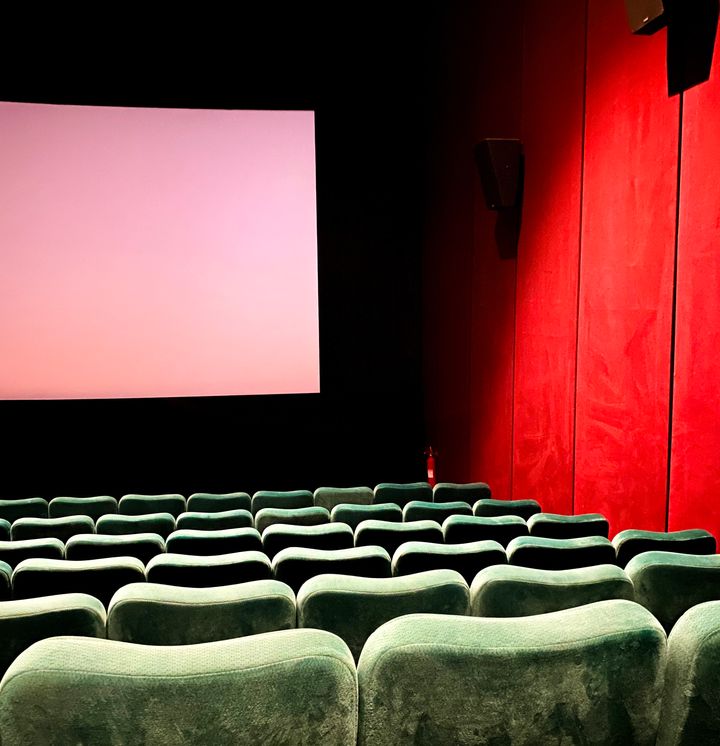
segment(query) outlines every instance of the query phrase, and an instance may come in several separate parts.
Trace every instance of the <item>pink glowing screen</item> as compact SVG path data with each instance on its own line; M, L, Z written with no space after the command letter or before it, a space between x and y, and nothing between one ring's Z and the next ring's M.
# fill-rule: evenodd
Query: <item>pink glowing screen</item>
M155 109L0 103L0 399L39 399L153 397L319 392L319 360L314 115L306 111L239 111Z

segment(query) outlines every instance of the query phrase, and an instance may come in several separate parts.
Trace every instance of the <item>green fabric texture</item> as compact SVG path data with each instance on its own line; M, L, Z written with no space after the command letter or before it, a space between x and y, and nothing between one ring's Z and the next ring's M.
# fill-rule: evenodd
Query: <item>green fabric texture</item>
M187 511L192 512L221 512L229 510L251 510L251 498L249 494L245 492L221 493L212 493L200 492L191 494L187 501Z
M492 541L482 541L450 545L417 541L411 541L403 544L396 550L392 558L392 570L394 577L431 570L444 569L457 571L469 585L478 573L488 566L507 563L506 551L499 543Z
M668 640L668 659L657 742L657 746L704 746L718 743L720 731L720 601L711 601L693 607L683 615L673 629Z
M617 564L623 567L634 557L643 552L652 551L662 551L701 555L714 554L716 550L716 542L714 536L708 531L701 529L693 529L670 532L660 532L630 529L619 532L613 539L613 543L617 556Z
M442 525L444 540L446 544L457 544L470 542L488 540L496 541L505 547L514 538L528 535L528 528L526 522L518 516L501 516L490 518L462 515L452 515L445 519Z
M601 536L607 538L609 533L609 523L603 515L595 513L572 515L565 515L546 513L539 513L530 517L527 522L530 535L547 538L564 539L580 538L587 536Z
M176 522L177 530L189 529L208 530L242 528L248 528L253 527L253 516L249 510L239 509L215 512L184 512L179 515Z
M262 535L262 545L265 552L271 559L281 550L291 547L296 547L331 550L346 549L354 546L354 536L353 531L348 525L337 523L328 523L323 525L309 526L297 526L281 524L276 524L267 528Z
M720 555L698 555L659 551L649 551L636 556L626 565L625 570L635 587L635 600L649 610L660 622L668 634L680 617L690 608L704 602L720 600Z
M105 638L106 634L106 615L104 606L97 598L83 593L66 593L31 599L9 601L0 605L0 677L4 674L16 658L25 650L40 640L61 635L70 635Z
M453 515L463 515L472 516L472 511L469 505L462 501L438 503L419 501L411 501L403 508L403 521L407 522L423 520L432 520L442 524L445 519Z
M99 518L96 523L96 534L118 535L144 533L155 533L166 539L175 529L175 518L169 513L155 513L137 516L119 515L106 515Z
M139 533L116 536L92 534L80 534L69 539L65 547L65 558L69 560L82 560L129 556L139 559L143 564L147 564L153 557L165 551L165 543L161 536L151 533Z
M551 539L528 536L512 540L507 547L508 563L515 565L548 570L565 570L603 564L615 564L615 552L612 543L604 537L583 537L575 539Z
M432 487L426 482L415 482L413 483L380 483L374 488L373 495L373 503L377 504L394 503L402 508L410 501L414 500L433 501Z
M264 508L269 508L292 509L313 507L313 493L307 490L277 491L273 491L262 490L254 493L252 498L251 509L253 514Z
M391 560L389 554L378 545L337 550L327 550L292 548L282 550L273 558L272 567L275 579L287 584L297 593L303 584L312 577L326 573L346 575L354 575L372 578L391 577Z
M209 588L191 588L149 583L141 583L124 586L114 595L108 610L107 633L108 639L152 645L186 645L234 638L293 628L296 624L296 608L295 595L287 585L274 580L259 580L245 583Z
M361 522L355 530L355 546L378 546L384 548L391 557L399 546L408 541L419 541L443 543L443 536L441 526L437 522L428 520L399 523L369 519Z
M26 499L8 500L0 500L0 519L6 520L12 524L16 520L20 518L30 517L37 518L48 518L48 505L47 501L41 498L24 498Z
M541 512L540 504L534 500L510 500L488 499L480 499L473 504L473 515L480 517L495 517L507 515L515 515L520 517L527 521L533 515Z
M37 539L55 538L65 542L71 537L78 534L94 533L95 527L93 519L87 516L69 516L60 518L22 518L17 520L12 524L11 535L13 541L19 541Z
M341 639L322 630L295 629L242 638L187 646L149 646L111 640L65 637L41 641L22 654L11 667L0 685L0 728L3 746L66 746L71 743L86 746L235 746L239 744L280 744L304 746L348 746L355 743L357 726L357 675L350 651Z
M4 519L0 519L0 541L9 541L11 536L11 523Z
M106 608L117 589L129 583L145 581L145 570L142 562L135 558L127 557L87 560L26 559L15 568L12 578L14 599L25 599L64 593L86 593L100 600Z
M11 568L9 564L0 561L0 601L8 601L11 597L11 580L13 568Z
M438 482L433 489L433 501L437 503L462 501L472 505L478 500L491 498L491 489L485 482L465 483L460 483Z
M349 526L354 530L363 520L373 519L385 521L398 522L402 522L403 518L402 510L398 504L389 502L368 505L340 504L334 507L331 513L331 522L343 523Z
M176 586L197 587L211 587L235 584L258 580L268 579L272 577L271 563L264 553L257 551L242 551L233 553L208 556L169 553L157 555L146 566L147 581L151 582Z
M276 524L293 525L307 525L305 526L327 524L330 520L330 513L326 508L318 507L293 508L262 508L255 515L255 528L262 534L269 527Z
M23 541L4 541L0 542L0 560L14 568L23 560L32 558L61 559L64 557L64 546L63 542L57 539L35 539Z
M359 699L359 746L454 745L530 746L563 744L649 746L655 742L666 657L666 636L657 621L642 607L626 600L611 600L548 614L508 619L413 614L389 621L369 637L358 660Z
M347 643L356 661L369 635L386 622L402 615L414 613L428 613L464 615L468 612L469 593L467 585L459 574L451 570L432 570L403 577L381 578L370 578L333 574L323 574L310 579L302 586L297 598L297 627L309 627L326 630L339 636Z
M368 487L354 487L344 488L320 487L315 490L313 498L315 506L324 507L330 511L336 506L342 504L359 504L368 505L373 502L373 490Z
M150 495L136 494L127 494L120 499L118 507L118 513L126 515L141 515L159 513L169 513L175 518L187 510L185 498L181 495L173 493Z
M634 600L633 584L623 570L614 565L603 565L567 570L544 570L508 565L497 565L483 570L478 573L471 585L471 613L476 616L487 617L519 617L558 611L604 600L619 599Z
M114 497L110 496L78 497L66 497L57 497L51 500L48 507L48 514L50 518L54 518L83 515L96 519L105 514L115 514L118 510L118 502Z
M262 551L262 542L259 532L253 528L202 530L193 529L177 530L170 534L166 542L166 551L179 554L204 555L214 555L248 551Z

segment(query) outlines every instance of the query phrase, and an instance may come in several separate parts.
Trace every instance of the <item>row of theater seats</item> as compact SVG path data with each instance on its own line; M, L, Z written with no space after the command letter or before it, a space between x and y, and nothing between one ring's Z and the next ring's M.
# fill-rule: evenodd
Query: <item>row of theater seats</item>
M72 743L95 744L305 744L315 746L400 746L414 744L650 744L702 746L717 743L720 701L720 600L701 604L686 612L669 636L647 609L632 601L613 599L528 617L480 618L454 614L414 613L387 621L368 636L357 661L342 637L321 629L292 629L182 647L144 644L77 636L55 637L34 643L11 664L0 683L0 730L3 746L49 746ZM97 609L97 638L102 637L101 609ZM118 627L112 609L107 630Z

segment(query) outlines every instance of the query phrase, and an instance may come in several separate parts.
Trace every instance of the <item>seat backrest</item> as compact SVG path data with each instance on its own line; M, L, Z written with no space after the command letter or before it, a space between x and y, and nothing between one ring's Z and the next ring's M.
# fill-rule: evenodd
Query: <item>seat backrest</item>
M414 500L433 501L433 495L432 487L426 482L416 482L414 483L380 483L374 488L373 503L377 504L394 503L402 508L409 502Z
M320 487L315 490L313 498L315 506L324 507L330 511L336 506L340 504L357 504L368 505L373 502L373 490L368 487L361 487L338 488L328 487Z
M160 535L152 533L138 533L138 534L116 535L80 534L70 538L65 547L65 558L69 560L82 560L129 556L137 558L145 565L155 556L165 551L165 543Z
M433 489L433 500L438 503L449 502L462 501L472 505L478 500L491 498L491 491L489 486L485 482L465 483L460 483L438 482Z
M447 517L454 515L461 515L472 516L472 511L469 505L462 501L438 503L419 501L411 501L404 506L403 513L403 520L406 522L422 520L432 520L442 524Z
M64 543L58 539L51 538L49 539L33 539L21 541L0 541L0 561L4 562L13 568L26 559L36 558L53 559L64 559Z
M78 515L80 516L69 516L58 518L21 518L12 523L11 536L13 541L20 541L25 540L55 538L65 542L71 537L80 534L95 533L95 522L88 516Z
M253 528L203 530L191 529L177 530L171 533L166 541L166 550L173 553L197 555L216 555L247 551L262 551L262 544L259 532Z
M565 515L546 513L537 513L529 518L527 522L530 535L548 538L564 539L577 538L588 536L601 536L607 538L609 533L609 523L603 515L597 513L573 515Z
M237 509L232 510L213 512L185 512L180 514L175 522L177 530L190 529L209 530L243 528L253 528L253 516L249 510Z
M272 577L271 563L264 553L257 551L242 551L234 553L208 556L168 553L157 555L147 565L146 570L148 582L177 586L198 587L213 587L268 579Z
M166 539L175 530L176 522L173 514L160 512L162 513L145 514L136 516L122 515L103 515L96 521L96 534L118 535L142 533L155 533Z
M367 505L341 504L335 506L331 513L331 521L345 524L349 526L354 530L361 521L371 519L395 522L402 522L403 518L403 514L402 510L398 504L390 502Z
M445 544L451 544L464 543L473 541L492 540L506 546L514 538L528 535L527 523L518 516L501 516L488 518L475 516L459 515L451 515L443 521L442 527Z
M329 550L346 549L354 546L354 537L352 529L348 525L337 523L328 523L323 525L311 526L297 526L278 524L273 525L267 528L262 535L262 545L265 552L271 560L280 551L289 547L298 547Z
M16 520L20 518L32 517L37 518L48 518L48 502L42 498L24 498L22 499L6 499L0 500L0 519L6 520L12 524Z
M603 564L615 564L615 551L610 541L603 537L584 537L576 539L550 539L528 536L514 539L507 545L507 555L509 564L548 570L565 570Z
M287 509L306 508L313 507L313 493L307 490L275 491L261 490L254 493L252 498L251 509L253 514L264 508L276 508Z
M708 531L701 529L693 529L669 532L661 532L630 529L618 532L613 539L613 545L616 551L618 565L624 567L634 557L643 552L652 551L661 551L703 555L716 553L716 541L714 536Z
M169 513L175 518L179 515L187 510L186 501L182 495L173 493L151 495L139 494L129 494L125 495L120 499L118 507L118 513L126 515L140 515L164 512Z
M255 515L255 528L262 534L268 527L276 524L297 525L319 525L328 523L330 520L330 512L325 508L311 506L313 507L295 508L262 508Z
M443 543L442 529L439 523L429 520L398 523L371 519L360 522L355 530L355 546L379 546L384 548L391 557L399 546L408 541L427 541L439 543Z
M510 500L488 499L480 499L473 504L473 515L481 517L494 517L508 515L516 515L527 521L533 515L541 512L540 504L534 500Z
M48 514L50 518L54 518L83 515L96 519L102 515L118 513L118 502L114 497L110 496L76 497L67 497L61 496L51 500L48 507Z
M200 492L191 494L187 501L187 511L194 512L220 512L230 510L251 510L251 496L246 492L220 493L214 493Z

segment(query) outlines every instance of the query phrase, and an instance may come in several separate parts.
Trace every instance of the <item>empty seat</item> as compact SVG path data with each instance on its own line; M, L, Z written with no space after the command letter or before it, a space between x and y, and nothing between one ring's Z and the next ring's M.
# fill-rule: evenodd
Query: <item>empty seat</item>
M254 493L252 498L251 509L253 514L264 508L271 508L292 509L313 507L313 493L307 490L279 491L272 491L262 490Z
M211 642L189 647L140 645L124 642L73 637L43 640L22 653L10 667L0 687L0 726L4 746L56 746L73 743L133 746L168 744L179 746L279 743L313 746L345 746L355 743L357 724L357 678L352 656L341 638L321 630L293 629L245 638Z
M469 585L477 573L488 566L507 563L505 550L499 543L492 541L483 541L449 545L429 542L412 541L403 544L396 550L392 558L392 571L394 576L404 575L438 569L448 569L457 571Z
M613 565L603 565L567 570L544 570L508 565L497 565L485 569L478 573L471 585L471 613L477 616L490 617L504 617L527 616L552 612L609 599L619 599L634 600L633 584L623 570Z
M402 523L374 520L367 520L360 523L355 530L355 546L379 546L384 548L391 557L399 546L408 541L427 541L439 543L443 543L442 527L437 522L427 520Z
M489 486L485 482L467 483L455 483L441 482L436 484L433 490L433 500L438 503L462 501L472 505L478 500L491 498L491 491Z
M165 543L160 535L151 533L138 533L140 534L115 535L82 534L71 537L65 545L65 558L69 560L78 560L97 559L113 557L135 557L145 565L155 556L165 551Z
M393 503L402 508L409 502L414 500L433 501L432 487L426 482L416 482L414 483L380 483L374 488L373 503L379 504L388 503Z
M330 514L327 509L320 507L308 507L304 508L290 508L286 509L278 508L264 508L259 510L255 515L255 528L262 534L269 526L277 524L294 525L319 525L328 523L330 520Z
M715 537L708 531L700 529L693 529L669 532L660 532L630 529L622 531L615 535L613 542L617 556L617 564L623 567L634 557L643 552L650 551L663 551L702 555L715 553L716 549Z
M305 581L317 575L328 573L376 578L391 577L391 560L389 554L382 548L375 546L336 550L326 550L295 548L284 549L275 556L272 563L274 577L278 580L286 583L297 593Z
M121 498L118 507L118 513L125 515L142 515L158 513L169 513L175 518L187 510L185 498L181 495L173 493L168 493L164 494L149 495L139 494L127 494Z
M171 553L198 555L216 555L247 551L260 551L262 547L260 533L253 528L243 528L239 529L207 530L188 529L184 530L177 530L170 534L166 542L166 550Z
M220 511L212 513L206 512L185 512L180 514L175 522L177 530L188 529L211 530L253 527L253 515L249 510L239 509L235 510Z
M314 491L314 503L316 506L323 507L331 511L336 505L343 504L363 504L368 505L373 502L373 490L368 487L354 487L344 488L320 487Z
M152 645L183 645L207 642L294 628L296 617L295 595L287 585L274 580L260 580L238 584L207 588L191 588L151 583L131 584L120 589L113 598L108 609L107 634L108 639Z
M337 523L329 523L324 525L310 526L296 526L280 524L276 524L267 528L262 535L262 544L264 552L272 559L280 550L291 547L298 547L330 550L351 548L354 544L354 537L352 529L348 525Z
M611 600L548 614L508 619L412 614L389 621L370 636L357 663L360 700L358 746L404 746L412 744L653 744L657 727L665 661L665 634L655 619L642 607L626 600Z
M668 633L683 614L690 608L703 602L720 600L720 555L698 555L659 551L644 552L633 558L626 566L625 571L632 580L635 590L635 600L649 610L660 622Z
M472 516L472 511L469 505L463 501L457 502L438 503L419 501L412 501L407 504L403 510L403 520L407 522L423 520L432 520L442 524L446 518L452 515L463 515Z
M41 559L28 559L21 562L14 570L12 579L14 599L25 599L64 593L86 593L99 599L106 607L115 592L122 586L132 582L145 582L145 573L143 563L132 557L87 560Z
M55 538L64 542L74 535L81 534L94 533L95 527L93 519L87 516L69 516L60 518L22 518L17 520L12 524L11 535L13 541L19 541L35 539Z
M549 570L565 570L602 564L615 564L615 553L611 542L603 537L584 537L576 539L550 539L527 536L512 540L507 547L508 562L514 565Z
M99 518L96 523L96 530L97 534L119 535L142 533L156 533L165 539L175 530L176 520L170 513L156 513L136 516L120 515L106 515Z
M0 519L0 541L9 541L11 537L11 523L4 519Z
M104 638L106 634L106 615L104 606L97 598L83 593L67 593L38 598L10 601L0 604L0 678L17 656L37 641L47 638L62 635L71 635Z
M434 570L403 577L371 578L332 574L319 575L304 583L297 597L297 626L324 629L344 639L357 661L369 635L390 619L410 613L430 613L464 615L468 612L468 587L460 575L452 570Z
M538 502L534 500L510 500L488 499L481 499L473 504L473 515L481 517L495 517L507 515L515 515L520 517L527 521L532 515L541 512L541 508Z
M25 498L27 499L7 500L0 500L0 518L6 520L12 524L16 519L29 517L38 518L48 518L48 505L47 501L41 498Z
M31 558L60 559L64 558L64 546L63 542L57 539L52 538L50 539L34 539L22 541L6 541L0 542L0 561L5 562L13 568L17 566L21 561Z
M272 578L272 570L270 562L264 553L257 551L243 551L234 553L206 556L167 553L158 555L147 564L146 570L148 582L178 586L197 587L210 587L228 585Z
M114 497L108 496L94 496L92 497L57 497L51 500L48 507L48 514L50 518L54 518L83 515L96 519L103 515L117 513L118 509L118 502Z
M608 537L609 529L609 523L603 515L595 513L574 515L565 515L546 513L537 513L529 518L527 522L530 535L547 538L564 539L579 538L587 536L599 536Z
M0 601L5 601L11 599L11 589L12 567L7 563L0 561Z
M444 540L446 544L457 544L478 541L489 540L496 541L505 547L515 537L528 535L528 528L526 522L518 516L501 516L490 518L462 515L450 515L442 524Z
M223 512L229 510L251 510L251 499L249 494L245 492L221 493L212 493L200 492L191 494L187 501L187 511L194 512Z
M395 503L388 502L379 504L365 505L341 504L334 507L331 513L331 521L345 524L349 526L354 530L363 520L373 519L378 520L396 522L402 522L403 518L402 509Z

